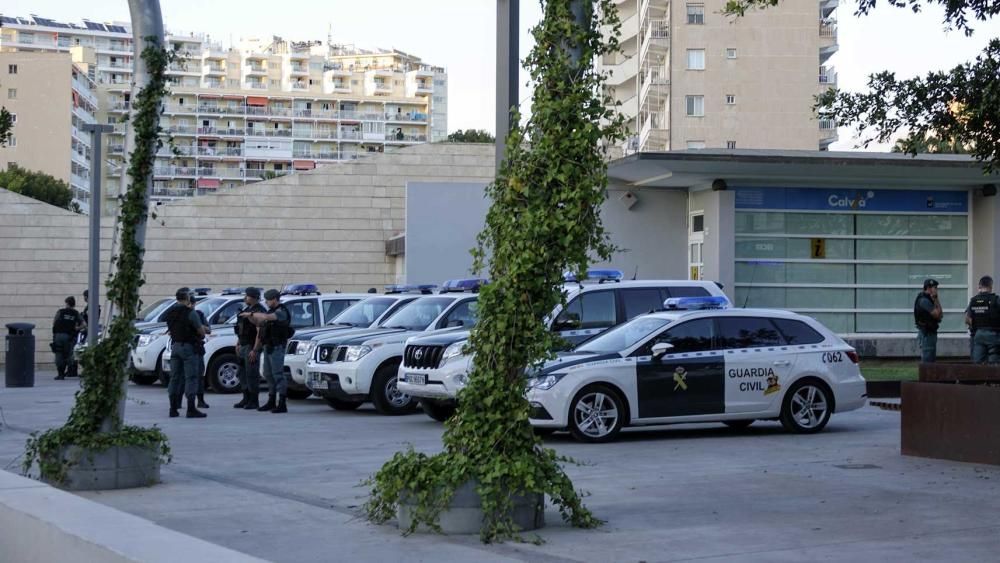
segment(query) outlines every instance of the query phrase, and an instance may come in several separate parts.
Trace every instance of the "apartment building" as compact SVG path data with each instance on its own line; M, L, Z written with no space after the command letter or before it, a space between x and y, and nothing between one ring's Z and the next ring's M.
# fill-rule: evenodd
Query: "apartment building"
M726 0L616 0L622 22L622 53L600 60L602 69L611 73L608 87L628 121L630 136L623 147L625 153L708 148L825 149L837 139L836 124L816 118L813 111L814 96L836 85L836 73L828 61L838 50L835 17L838 0L798 0L782 2L776 7L747 13L742 19L721 15Z
M91 76L94 57L92 50L76 47L69 52L0 52L0 104L12 114L14 121L13 135L7 147L0 147L0 168L15 164L23 168L46 173L68 183L73 193L74 200L84 212L89 212L91 176L93 166L90 134L83 131L83 125L95 122L98 103L95 84Z
M245 40L227 49L204 34L169 32L165 40L177 57L168 70L172 93L164 102L164 146L155 165L154 198L160 200L184 197L313 168L318 164L348 160L409 145L442 140L447 137L447 74L445 69L425 64L419 57L397 50L366 49L320 42L292 42L277 37ZM125 23L99 23L67 24L34 16L30 18L3 17L0 32L0 51L62 51L77 45L92 46L96 52L95 76L99 101L98 121L116 126L108 141L107 197L116 197L122 182L127 117L130 107L133 49L130 26Z

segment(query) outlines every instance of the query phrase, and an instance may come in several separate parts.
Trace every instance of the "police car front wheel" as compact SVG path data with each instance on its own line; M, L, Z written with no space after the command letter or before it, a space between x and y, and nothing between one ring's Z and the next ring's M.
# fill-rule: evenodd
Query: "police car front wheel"
M623 426L626 413L626 409L623 401L617 392L605 385L596 384L587 387L580 391L574 399L570 407L569 418L571 432L576 439L583 442L595 443L606 442L615 439Z
M810 379L798 382L791 387L785 396L782 407L780 420L786 430L796 433L815 433L820 431L827 425L833 410L833 400L831 392L827 386L816 380Z

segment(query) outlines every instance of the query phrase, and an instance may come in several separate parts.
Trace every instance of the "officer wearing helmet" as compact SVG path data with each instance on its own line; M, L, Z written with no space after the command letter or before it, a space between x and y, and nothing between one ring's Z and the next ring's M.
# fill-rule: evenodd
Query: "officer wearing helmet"
M195 349L198 341L206 335L206 329L195 310L191 307L192 297L188 288L181 288L175 293L176 302L164 314L171 340L171 372L168 388L170 403L169 417L178 417L183 398L187 396L187 418L203 418L208 416L196 409L196 398L198 391L198 360Z
M973 334L973 343L972 358L973 362L978 364L989 363L993 364L1000 363L1000 300L993 290L993 279L989 276L983 276L979 283L978 294L971 298L967 309L966 322Z
M274 289L270 289L265 292L264 296L268 309L266 313L247 311L238 315L247 319L259 328L257 338L252 353L254 358L263 350L262 361L265 377L269 385L269 398L266 404L257 409L262 412L287 413L286 395L287 391L287 380L284 374L284 353L289 338L295 333L291 325L291 315L287 308L280 302L280 292Z
M234 405L234 408L240 408L248 410L259 408L259 365L258 354L254 351L258 336L258 327L249 320L248 316L239 315L234 329L238 338L236 352L240 359L243 370L243 376L241 384L243 392L243 399ZM261 293L259 289L254 287L246 287L244 302L246 306L240 313L267 313L266 309L260 304Z

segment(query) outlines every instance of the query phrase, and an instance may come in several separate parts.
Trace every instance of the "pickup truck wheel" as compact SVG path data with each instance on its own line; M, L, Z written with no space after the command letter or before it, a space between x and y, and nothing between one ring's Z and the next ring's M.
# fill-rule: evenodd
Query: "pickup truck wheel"
M358 409L363 403L363 401L355 401L347 400L331 397L325 397L325 400L330 407L336 410L351 411Z
M232 353L224 353L213 358L209 365L207 374L208 382L212 388L216 393L227 394L231 394L240 391L241 387L241 382L243 375L239 357Z
M423 411L431 418L439 422L444 422L456 413L456 407L452 405L442 404L436 401L429 399L420 399L419 404Z
M418 403L414 398L399 391L397 387L397 380L398 364L391 364L382 367L377 370L373 379L371 389L372 401L377 412L384 415L397 415L414 413L418 407Z

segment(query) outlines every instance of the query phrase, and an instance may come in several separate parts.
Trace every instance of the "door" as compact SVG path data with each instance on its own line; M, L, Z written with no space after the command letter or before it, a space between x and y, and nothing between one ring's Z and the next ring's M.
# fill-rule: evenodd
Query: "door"
M723 357L714 347L714 323L710 318L696 319L672 326L651 339L633 354L636 358L638 418L643 419L718 414L725 411L725 363ZM658 358L652 356L652 346L660 342L672 345L668 354Z
M478 316L478 300L468 300L458 304L441 319L436 326L436 328L450 328L463 327L467 329L471 329L475 326Z
M322 324L324 325L330 322L335 317L352 305L360 301L356 299L330 299L322 301L323 315Z
M616 307L615 292L612 288L607 290L585 292L572 299L559 314L553 323L551 330L559 334L572 347L593 336L600 333L616 324Z
M701 280L704 263L703 255L704 239L704 213L700 211L690 214L689 249L688 253L689 263L689 280Z
M726 380L725 387L726 413L744 413L764 411L773 406L781 388L785 385L792 371L797 354L788 348L782 335L770 319L762 317L738 316L716 317L717 347L725 353Z
M318 326L320 321L317 307L318 307L317 300L313 299L298 300L290 301L285 304L291 315L291 325L293 328L300 329L305 327Z

